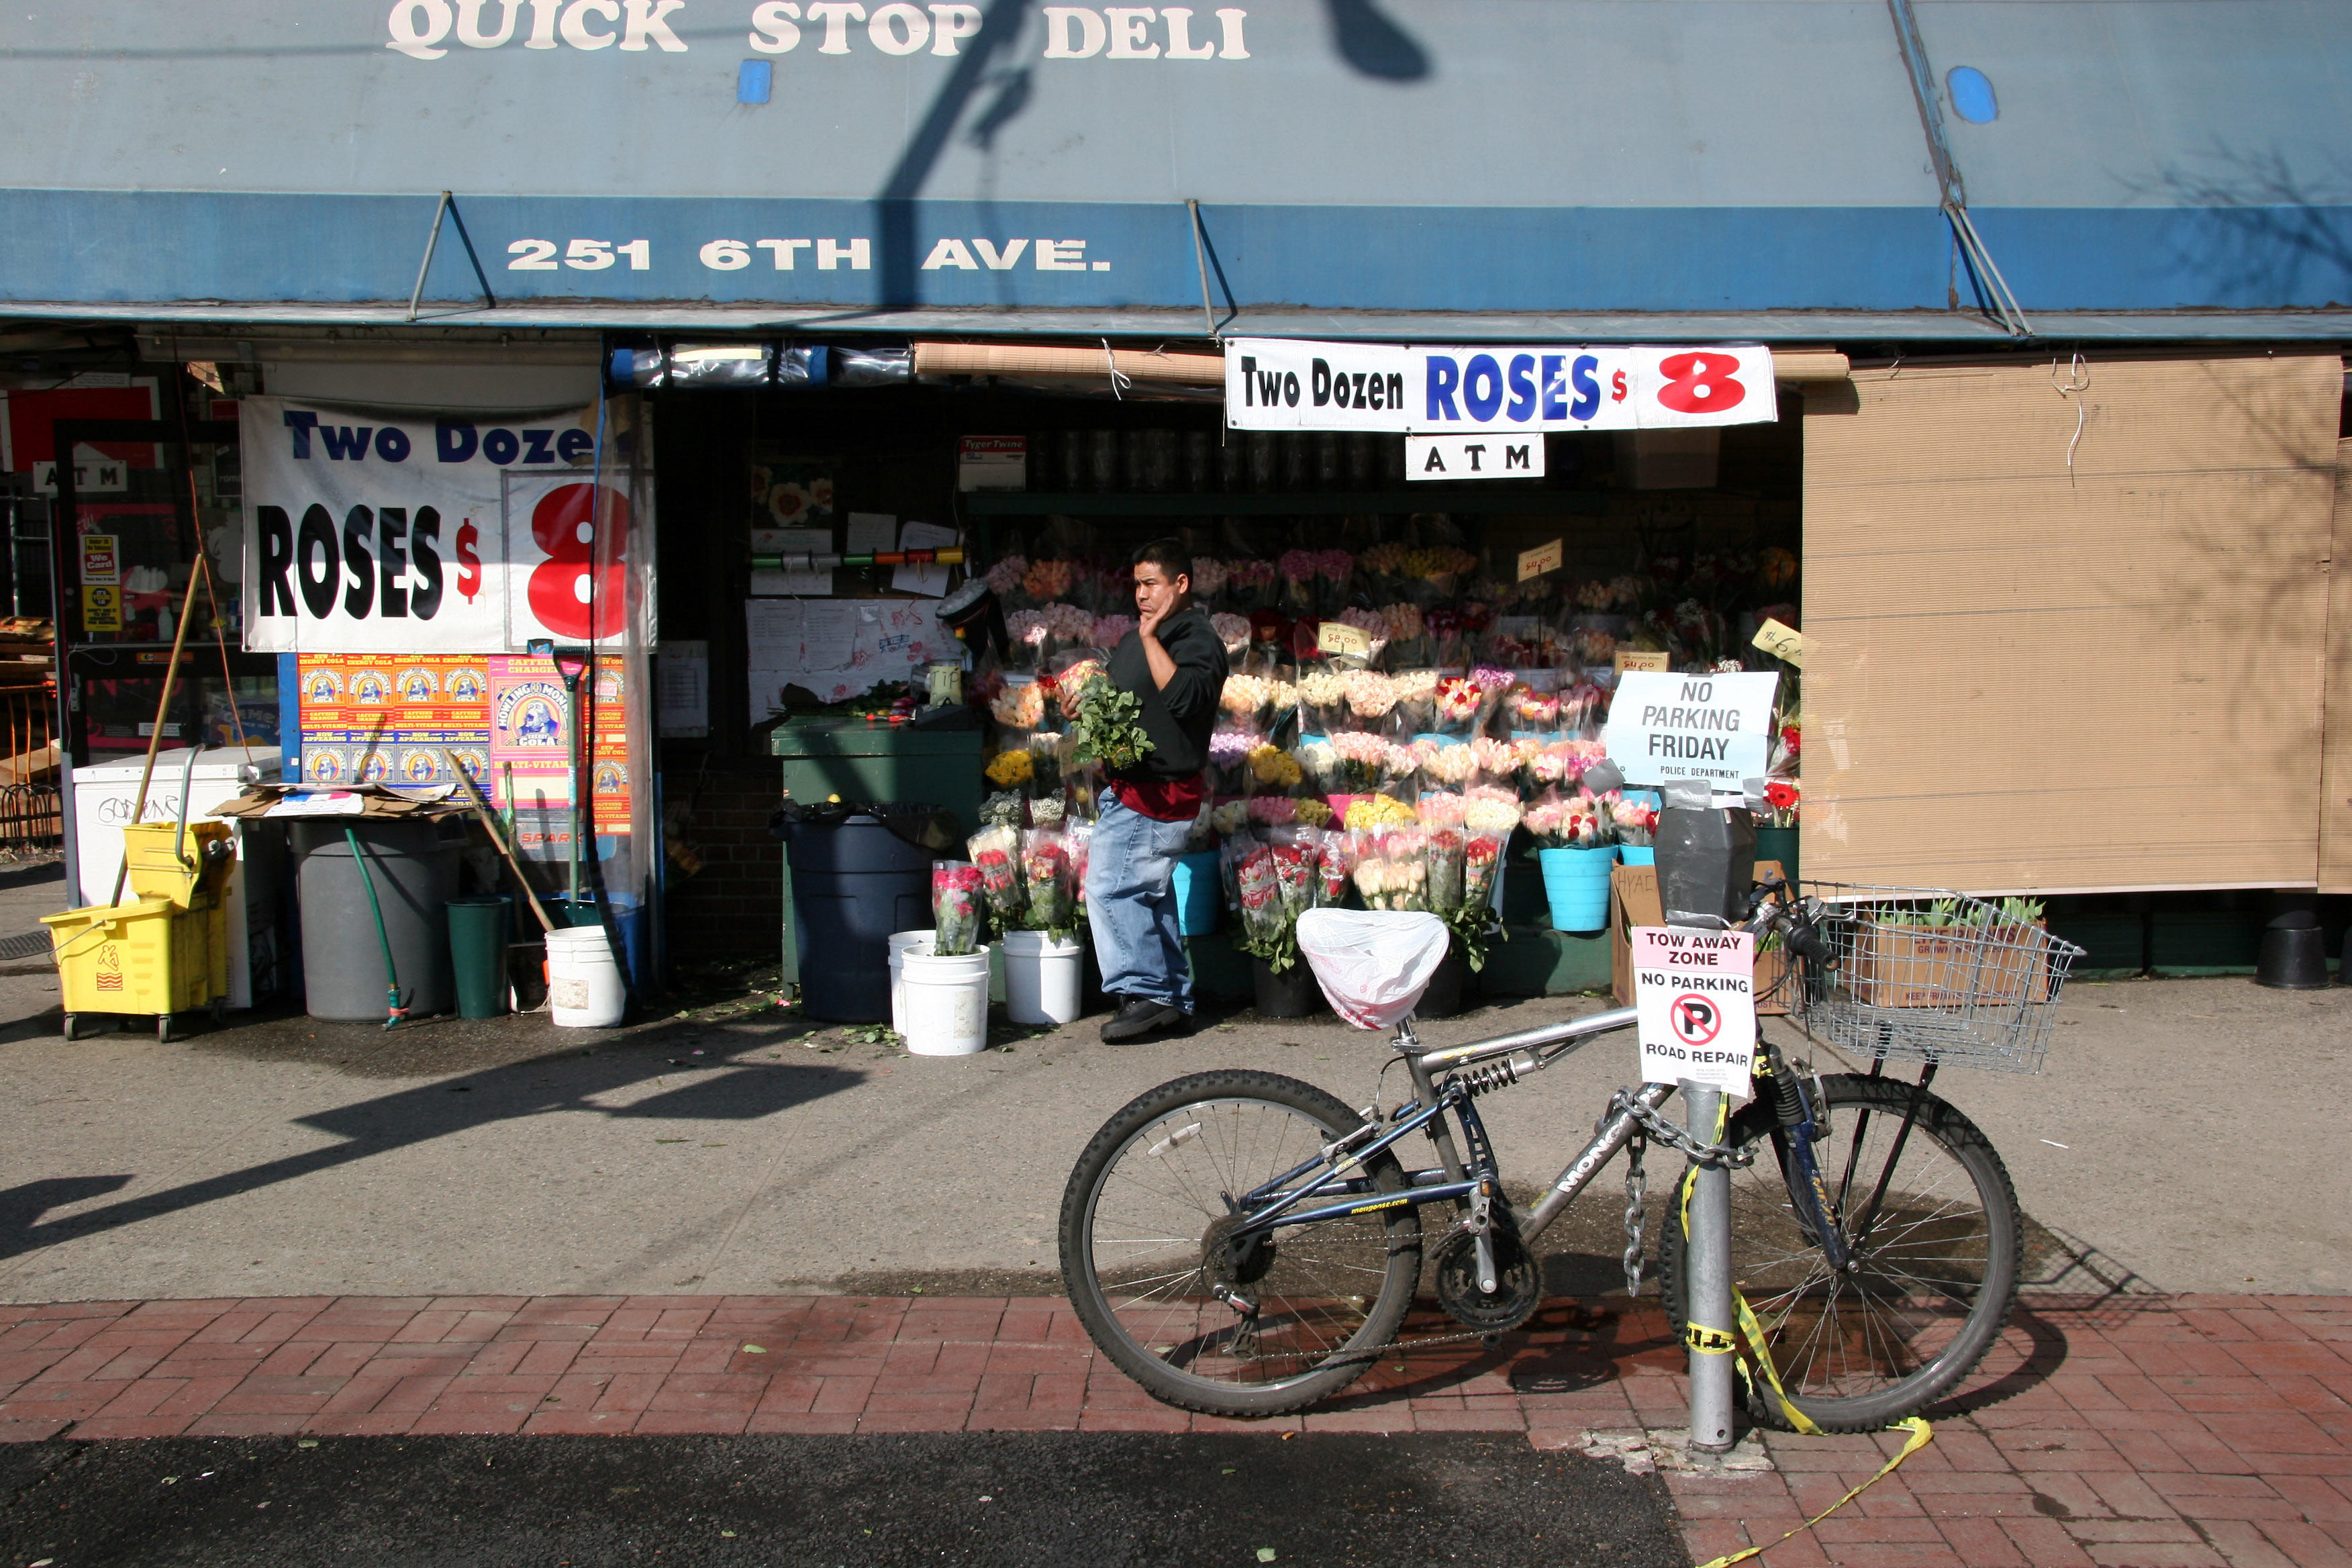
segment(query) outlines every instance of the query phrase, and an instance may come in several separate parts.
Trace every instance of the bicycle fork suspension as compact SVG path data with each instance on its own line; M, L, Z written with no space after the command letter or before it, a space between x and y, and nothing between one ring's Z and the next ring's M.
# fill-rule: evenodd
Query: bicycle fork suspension
M1811 1100L1798 1074L1789 1067L1778 1046L1761 1041L1754 1074L1772 1094L1777 1125L1773 1140L1781 1157L1781 1173L1801 1226L1815 1237L1829 1268L1843 1273L1852 1258L1836 1204L1832 1200L1814 1146L1820 1131Z

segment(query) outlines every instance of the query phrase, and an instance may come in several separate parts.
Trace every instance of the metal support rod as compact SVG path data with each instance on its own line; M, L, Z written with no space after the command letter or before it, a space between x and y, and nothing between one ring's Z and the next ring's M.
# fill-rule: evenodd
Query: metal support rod
M1693 1179L1688 1205L1686 1314L1691 1327L1729 1334L1734 1331L1733 1285L1730 1268L1729 1168L1711 1163L1699 1168ZM1732 1447L1733 1355L1723 1350L1689 1349L1689 1449L1696 1455L1717 1457ZM1691 1136L1707 1144L1716 1143L1724 1098L1722 1090L1683 1083Z
M1205 260L1205 247L1198 198L1186 200L1192 225L1204 315L1204 328L1207 335L1213 339L1217 334Z
M436 251L444 219L451 205L452 193L446 190L440 194L428 237L428 242L422 258L405 318L410 323L417 321L422 290Z

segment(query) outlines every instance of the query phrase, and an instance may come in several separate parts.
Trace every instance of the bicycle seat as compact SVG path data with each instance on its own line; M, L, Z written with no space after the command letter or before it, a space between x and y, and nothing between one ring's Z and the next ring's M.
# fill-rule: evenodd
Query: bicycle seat
M1297 942L1335 1013L1355 1026L1385 1031L1414 1010L1445 955L1450 936L1445 923L1431 913L1318 909L1301 912L1297 924Z

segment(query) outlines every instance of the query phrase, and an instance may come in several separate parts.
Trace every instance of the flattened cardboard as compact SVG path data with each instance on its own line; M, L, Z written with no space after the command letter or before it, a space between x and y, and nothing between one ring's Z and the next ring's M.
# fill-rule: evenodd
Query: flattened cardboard
M1804 559L1806 682L1804 868L1811 879L2002 892L2314 884L2318 860L2321 676L2344 369L2336 353L2092 359L2087 389L2056 395L2050 360L1903 366L1806 394ZM2215 831L2213 790L2183 781L2226 780L2228 831Z
M2331 564L2328 591L2326 706L2322 743L2322 805L2320 820L2319 889L2323 893L2352 893L2352 438L2337 443Z

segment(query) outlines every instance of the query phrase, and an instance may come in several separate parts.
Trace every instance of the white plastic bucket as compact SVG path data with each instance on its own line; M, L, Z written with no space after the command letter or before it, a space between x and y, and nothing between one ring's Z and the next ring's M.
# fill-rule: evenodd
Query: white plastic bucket
M939 1056L974 1054L986 1049L990 977L990 950L984 946L973 953L942 958L917 947L901 951L898 956L906 1026L900 1031L910 1053Z
M904 998L901 957L906 952L914 951L929 953L937 934L930 929L893 933L887 940L887 952L890 988L891 1029L903 1037L908 1032Z
M1053 941L1047 932L1025 931L1007 932L1003 938L1007 1017L1013 1023L1064 1025L1076 1021L1081 1013L1083 948L1075 940Z
M549 1011L553 1025L570 1027L609 1027L620 1023L625 1005L625 992L605 933L601 925L551 930L545 935L549 979Z

